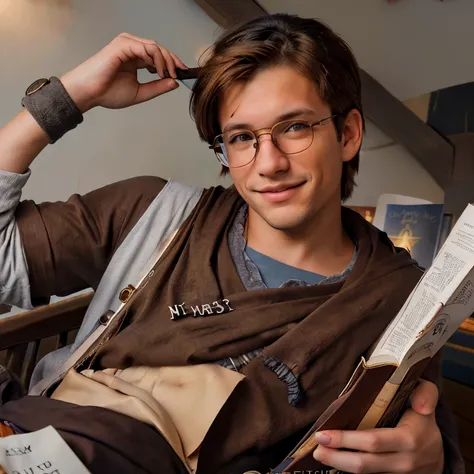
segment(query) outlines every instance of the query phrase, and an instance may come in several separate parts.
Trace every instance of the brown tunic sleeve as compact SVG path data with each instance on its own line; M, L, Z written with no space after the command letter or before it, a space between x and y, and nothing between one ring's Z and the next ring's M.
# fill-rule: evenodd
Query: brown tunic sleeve
M441 350L433 359L425 371L422 378L436 384L439 390L440 396L436 411L436 420L439 428L442 435L444 448L445 460L445 466L443 474L465 474L465 469L464 460L459 447L457 431L455 420L450 407L443 393L442 386L442 374L441 370L442 354Z
M16 213L16 221L19 229L28 267L32 301L36 304L47 302L52 295L65 296L77 291L91 287L96 288L114 252L167 182L157 177L138 177L115 183L81 196L73 195L67 202L61 202L36 204L32 201L24 201L19 204Z

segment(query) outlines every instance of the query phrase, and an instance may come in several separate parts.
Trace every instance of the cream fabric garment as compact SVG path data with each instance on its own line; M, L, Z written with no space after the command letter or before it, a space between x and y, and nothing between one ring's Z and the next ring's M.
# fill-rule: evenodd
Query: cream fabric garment
M245 377L240 374L215 364L192 365L194 366L153 368L145 367L133 367L122 370L108 369L101 371L88 370L78 373L71 369L50 398L85 406L97 406L127 415L156 427L181 459L191 473L196 470L200 447L209 428L224 404L236 387Z

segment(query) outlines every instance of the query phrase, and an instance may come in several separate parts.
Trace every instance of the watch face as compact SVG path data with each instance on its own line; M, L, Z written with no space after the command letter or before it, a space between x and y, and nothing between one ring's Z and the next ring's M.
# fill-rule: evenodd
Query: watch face
M48 79L43 78L37 80L30 85L26 91L26 95L28 96L38 91L50 82Z

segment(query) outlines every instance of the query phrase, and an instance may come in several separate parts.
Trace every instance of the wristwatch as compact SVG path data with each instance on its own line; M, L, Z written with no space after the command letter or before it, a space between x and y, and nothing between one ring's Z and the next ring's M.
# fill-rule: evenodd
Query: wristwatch
M67 132L77 127L83 120L82 114L58 78L53 76L50 79L42 78L35 81L28 87L22 100L22 106L27 109L40 126L49 137L50 143L54 143L62 137Z
M25 93L25 96L29 96L37 92L45 86L49 84L51 80L43 78L35 81L28 87Z

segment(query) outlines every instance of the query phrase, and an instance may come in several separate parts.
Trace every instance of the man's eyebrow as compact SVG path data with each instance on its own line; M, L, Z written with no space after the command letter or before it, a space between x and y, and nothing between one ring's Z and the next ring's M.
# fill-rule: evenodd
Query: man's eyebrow
M275 123L296 118L303 115L315 114L315 110L308 108L301 108L286 113L279 116L275 118ZM240 130L244 129L248 130L252 130L252 126L247 123L236 123L234 124L230 123L223 128L223 133L228 132L234 130Z

